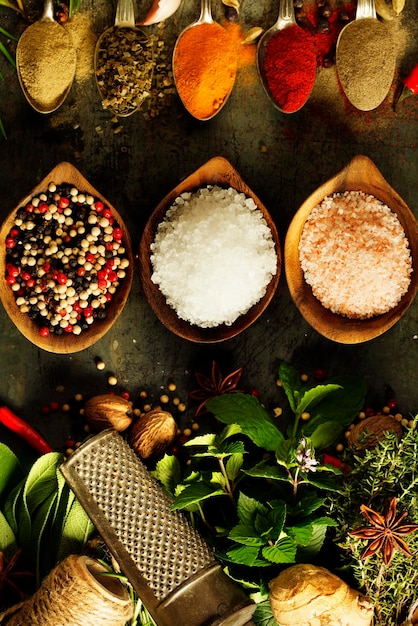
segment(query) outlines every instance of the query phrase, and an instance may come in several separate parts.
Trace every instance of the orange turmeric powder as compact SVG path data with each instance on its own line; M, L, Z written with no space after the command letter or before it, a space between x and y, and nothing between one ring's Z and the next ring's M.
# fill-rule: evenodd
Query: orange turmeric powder
M234 85L237 68L237 56L236 47L227 31L217 22L209 23L204 22L185 30L178 40L174 50L173 59L173 73L178 93L185 107L191 115L201 120L209 119L222 107Z

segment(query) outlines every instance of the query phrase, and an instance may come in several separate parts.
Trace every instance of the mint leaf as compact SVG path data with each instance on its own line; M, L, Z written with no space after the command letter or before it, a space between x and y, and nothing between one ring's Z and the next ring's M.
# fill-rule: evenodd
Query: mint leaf
M319 424L310 436L311 443L315 450L319 451L327 448L334 444L339 438L345 427L334 421L330 421ZM302 426L302 433L305 434L305 430Z
M327 472L327 474L315 472L309 472L305 474L305 482L315 486L320 489L330 490L331 491L338 492L341 490L341 486L339 482L335 477L335 475L331 476Z
M284 438L267 411L262 406L258 400L252 395L240 393L231 393L217 396L208 401L206 405L207 409L212 412L219 421L226 424L238 424L242 432L251 439L254 444L269 451L275 451L279 444Z
M189 506L200 502L211 497L219 495L225 495L225 492L221 489L212 486L202 482L201 483L188 485L175 499L171 507L171 510L175 510L187 508Z
M287 439L280 442L276 450L276 459L279 464L286 467L293 461L294 457L294 444L291 439Z
M274 617L269 599L264 601L259 603L258 602L255 612L253 613L252 620L256 626L277 626L277 623Z
M244 473L251 477L264 478L289 482L289 477L287 473L281 467L277 465L273 466L269 464L265 461L262 461L256 465L252 468L245 470L244 469Z
M273 563L295 563L296 552L297 550L296 545L293 540L289 537L284 537L277 542L274 546L267 546L262 549L262 554L264 558Z
M327 498L322 498L315 495L302 497L289 511L289 516L296 517L300 515L307 516L320 508L325 502Z
M0 510L0 551L4 553L6 557L10 557L16 550L18 546L16 540L15 535L13 531L2 512Z
M179 460L176 456L166 454L157 462L155 470L151 473L163 486L169 495L170 494L174 498L175 489L181 480L181 469Z
M311 412L314 407L322 401L323 401L325 397L341 388L335 384L328 384L326 385L318 385L306 391L301 398L297 406L296 411L297 414L300 415L304 412Z
M227 551L227 555L232 562L239 564L250 566L255 566L264 567L269 566L271 564L259 558L259 548L250 546L238 546L234 547Z
M311 522L305 521L306 522L301 522L285 529L290 537L294 540L294 542L300 546L307 546L310 542L312 538L313 534L313 526Z
M237 513L239 518L242 523L252 525L256 514L267 515L269 509L263 505L258 501L245 495L243 492L240 492L238 499L237 506Z
M252 525L239 523L231 529L228 538L238 543L248 546L262 546L265 542L260 536L258 532L254 529Z
M290 407L294 413L296 413L298 401L299 393L303 386L298 371L290 364L282 362L279 367L279 377L288 400Z
M235 481L239 474L243 464L243 454L235 453L227 460L225 467L227 476L230 481Z

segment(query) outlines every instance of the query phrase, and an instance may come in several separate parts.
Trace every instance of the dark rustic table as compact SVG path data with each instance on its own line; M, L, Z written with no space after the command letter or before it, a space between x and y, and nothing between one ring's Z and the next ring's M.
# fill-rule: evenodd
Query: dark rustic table
M70 27L78 43L79 64L76 79L66 103L52 115L34 113L22 95L15 70L1 57L0 114L8 136L0 144L0 216L2 220L58 162L69 161L119 210L130 230L136 250L147 218L161 198L183 178L216 154L227 158L269 210L277 226L283 245L287 227L299 206L312 191L346 165L355 154L366 154L416 214L418 210L417 97L404 101L395 114L391 101L398 78L408 73L418 59L418 9L414 0L407 0L403 15L392 22L396 35L398 57L396 75L390 95L377 110L365 114L353 108L339 90L335 68L320 68L312 98L299 113L284 116L270 104L258 80L254 64L240 69L235 89L222 112L209 122L199 123L188 115L176 94L156 118L146 119L141 112L117 122L102 108L92 72L92 41L114 21L115 2L82 0L79 14ZM37 427L59 449L68 436L78 436L73 415L62 410L63 403L73 405L75 394L87 395L127 389L133 398L144 388L155 403L170 379L175 381L182 400L195 385L194 371L209 372L212 360L218 361L225 374L243 366L243 385L256 388L269 410L283 403L283 394L275 385L278 361L283 358L310 375L319 366L334 374L357 373L368 379L370 405L382 406L387 393L396 395L400 411L415 414L418 409L417 359L418 341L418 305L416 300L401 321L381 337L360 345L340 345L323 338L305 322L289 296L283 269L278 291L266 311L253 326L232 340L212 345L195 345L170 333L156 318L144 296L136 267L132 290L125 309L111 330L94 347L69 355L53 355L35 347L23 337L1 307L0 314L1 367L0 400ZM277 3L270 0L241 0L241 25L244 31L253 26L269 27L277 19ZM160 34L169 58L179 32L200 15L199 0L185 0ZM0 8L0 25L18 37L27 24L16 13L4 7ZM219 0L213 2L214 16L221 21L224 9ZM145 16L149 2L136 4L137 20ZM181 417L186 424L195 419L192 406ZM58 401L60 409L47 415L44 407ZM110 373L117 377L117 387L108 387ZM99 371L94 359L101 358L107 366ZM12 51L15 44L2 37ZM8 437L2 428L0 440Z

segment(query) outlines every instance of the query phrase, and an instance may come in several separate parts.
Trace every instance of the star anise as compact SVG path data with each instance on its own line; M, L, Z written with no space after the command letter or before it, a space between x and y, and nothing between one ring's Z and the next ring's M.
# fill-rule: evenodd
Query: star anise
M418 530L418 524L402 524L409 512L403 512L396 520L397 499L392 497L387 512L383 515L363 504L361 505L360 510L362 514L371 525L360 528L349 533L352 536L369 541L368 545L363 552L361 556L362 559L366 558L377 552L381 549L385 566L389 564L396 549L407 556L412 556L411 550L403 538L403 536Z
M21 550L17 549L7 562L5 558L4 553L0 550L0 598L4 597L6 587L17 595L20 600L26 596L17 583L17 579L29 577L33 577L34 573L27 571L22 571L15 569L20 558Z
M226 393L243 391L236 388L242 375L242 367L236 370L224 377L223 377L220 369L216 362L213 360L210 378L200 373L195 373L195 377L200 389L193 390L189 394L189 398L199 402L199 405L195 412L196 416L200 415L206 412L205 404L212 398Z

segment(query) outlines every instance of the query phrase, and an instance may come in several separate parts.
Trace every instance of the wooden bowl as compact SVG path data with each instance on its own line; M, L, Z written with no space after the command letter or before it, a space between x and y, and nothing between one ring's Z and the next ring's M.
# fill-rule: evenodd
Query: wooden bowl
M7 313L16 326L25 337L38 347L50 352L66 354L77 352L89 347L101 338L111 327L123 309L131 288L134 262L130 236L122 219L116 210L82 175L78 170L69 163L63 162L55 167L18 205L9 215L4 222L0 231L0 240L2 244L0 254L0 298ZM67 183L77 188L80 192L89 194L102 201L111 211L113 216L123 230L123 242L129 262L125 277L117 289L112 300L106 306L106 319L96 319L88 329L84 330L78 335L67 333L60 335L50 334L46 337L41 337L39 325L30 319L28 315L20 311L16 303L15 296L5 279L6 269L6 256L5 239L13 226L17 210L29 202L33 196L46 191L50 182L58 185Z
M396 323L410 306L416 294L418 286L417 260L418 256L418 233L416 220L412 212L395 190L391 187L371 160L367 156L358 155L351 160L346 167L311 194L298 210L293 219L286 234L284 257L286 277L291 296L303 317L315 330L330 340L345 344L355 344L370 340L384 333ZM372 195L387 205L397 216L403 227L410 246L413 269L409 289L396 306L386 313L367 319L352 319L336 314L325 308L313 294L311 288L305 281L299 258L299 240L306 220L312 209L326 197L334 193L340 193L348 190L365 192Z
M264 311L274 295L279 281L281 268L281 249L276 227L270 215L259 199L244 182L238 173L226 159L218 156L211 159L184 180L165 196L153 212L146 225L141 239L139 252L140 274L145 295L155 314L168 329L180 337L199 343L210 343L219 342L234 337L250 326ZM217 185L224 188L231 187L253 199L258 208L262 213L270 229L275 245L277 257L277 271L267 287L265 295L245 314L241 316L230 326L224 324L211 328L203 328L193 325L178 317L174 309L167 304L164 296L157 285L152 282L151 277L153 270L150 258L150 245L153 243L158 226L163 220L167 211L179 195L186 191L195 191L199 188L208 185Z

